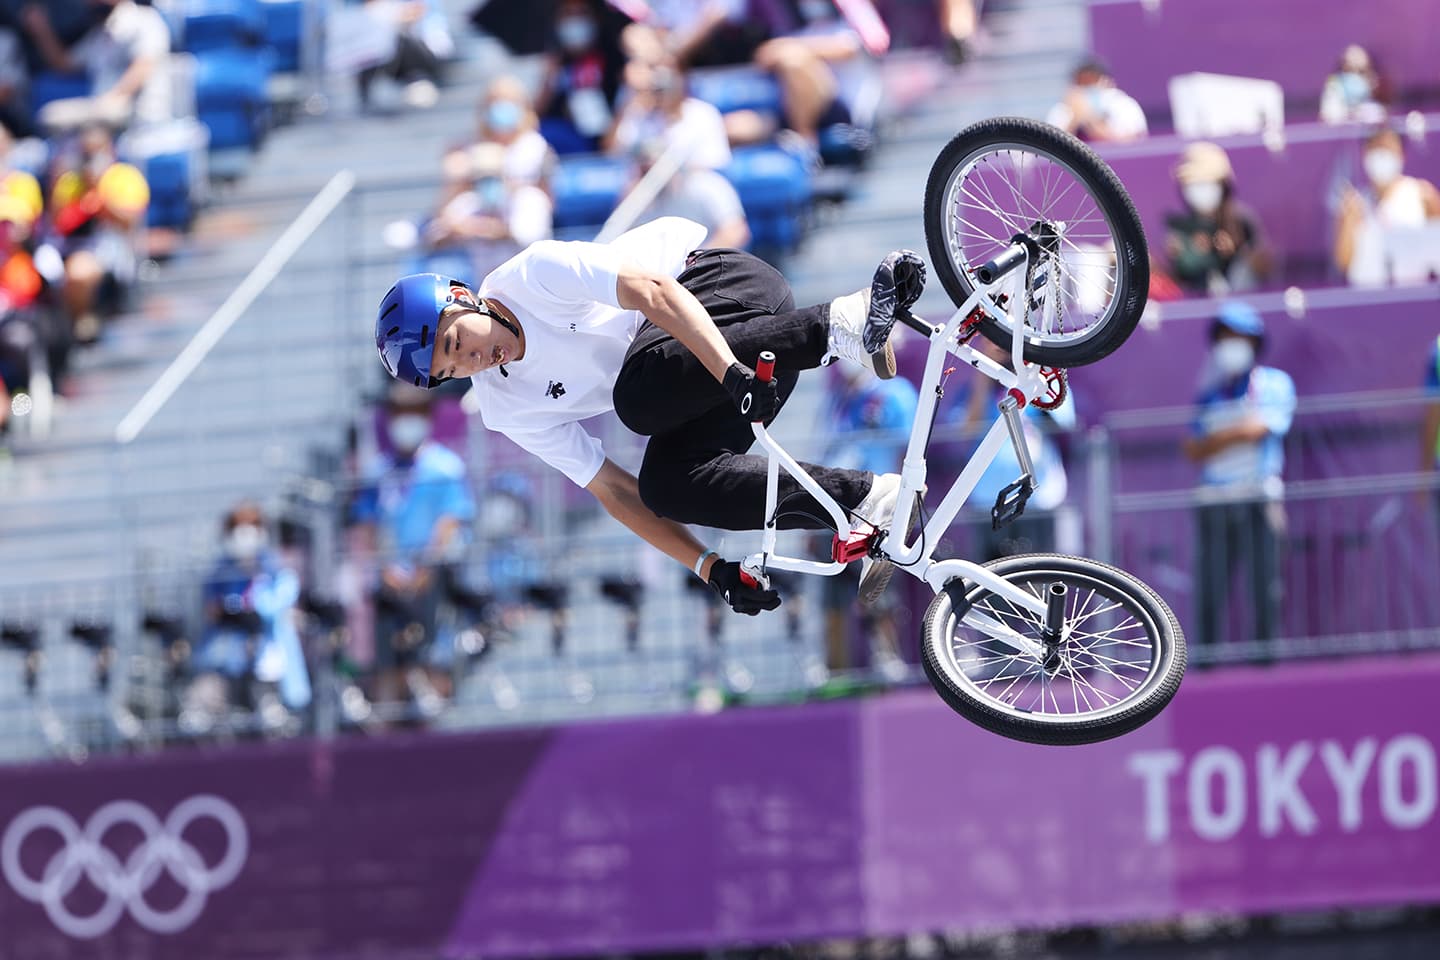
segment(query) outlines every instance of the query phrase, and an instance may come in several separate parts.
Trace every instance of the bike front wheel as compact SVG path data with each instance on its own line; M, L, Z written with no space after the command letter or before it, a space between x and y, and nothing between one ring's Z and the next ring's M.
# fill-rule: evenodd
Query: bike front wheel
M1067 368L1094 362L1118 348L1133 331L1146 305L1149 281L1149 256L1142 225L1131 199L1110 167L1088 146L1058 128L1028 119L1001 117L975 123L954 137L934 161L925 189L924 224L932 268L956 305L964 303L977 288L977 273L1008 249L1017 235L1028 237L1036 254L1029 265L1029 304L1011 304L1008 311L988 309L979 330L996 344L1009 348L1012 333L1007 313L1025 317L1024 358L1029 362Z
M1168 605L1139 579L1119 569L1089 559L1049 554L1035 554L1003 558L985 565L1014 586L1043 599L1055 584L1065 585L1063 621L1058 642L1045 644L1043 617L986 588L962 579L952 580L933 600L923 621L922 664L933 687L954 710L988 730L1016 740L1051 745L1075 745L1106 740L1134 730L1156 716L1177 692L1187 664L1184 635Z

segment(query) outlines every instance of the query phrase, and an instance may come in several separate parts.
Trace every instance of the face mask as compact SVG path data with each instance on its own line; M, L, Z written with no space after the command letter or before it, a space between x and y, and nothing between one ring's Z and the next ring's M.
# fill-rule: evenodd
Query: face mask
M1223 188L1220 183L1212 182L1196 182L1182 185L1181 191L1186 203L1197 213L1204 215L1210 215L1217 211L1221 203L1223 195Z
M430 435L430 425L427 417L415 414L403 414L394 417L389 423L388 432L391 442L397 450L407 453L412 452Z
M567 50L574 51L586 49L593 43L596 33L595 23L586 17L569 16L559 20L556 25L556 34L560 44Z
M1099 113L1103 113L1104 95L1104 88L1098 85L1092 85L1085 88L1084 95L1087 103L1092 112Z
M102 176L107 169L111 166L111 161L109 157L103 153L96 153L85 158L84 164L87 174L93 179L97 179Z
M494 132L505 133L513 131L518 127L521 117L521 107L512 101L496 101L487 108L487 124Z
M1368 79L1362 74L1355 72L1343 72L1338 76L1338 81L1342 95L1348 104L1355 105L1362 103L1371 96L1371 88Z
M1251 369L1255 362L1255 351L1250 341L1240 338L1228 337L1219 341L1212 349L1212 358L1216 368L1227 377L1236 377Z
M482 205L487 209L492 211L503 207L506 199L504 182L498 177L486 177L478 182L476 190Z
M239 560L246 561L253 559L264 548L267 538L265 531L260 527L250 524L239 524L231 530L226 539L226 549L231 556Z
M1384 187L1399 177L1403 168L1403 158L1392 150L1377 148L1365 152L1363 163L1366 174L1376 186Z

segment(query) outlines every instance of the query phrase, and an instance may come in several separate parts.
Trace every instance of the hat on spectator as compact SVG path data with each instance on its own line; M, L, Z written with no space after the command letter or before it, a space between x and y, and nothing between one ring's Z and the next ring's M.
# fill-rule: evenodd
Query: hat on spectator
M1175 171L1176 179L1183 184L1199 182L1216 182L1231 179L1233 172L1228 156L1223 148L1212 142L1194 142L1187 146Z
M1262 317L1254 307L1242 301L1229 300L1221 303L1212 322L1211 333L1212 339L1222 330L1261 340L1265 337L1265 325Z

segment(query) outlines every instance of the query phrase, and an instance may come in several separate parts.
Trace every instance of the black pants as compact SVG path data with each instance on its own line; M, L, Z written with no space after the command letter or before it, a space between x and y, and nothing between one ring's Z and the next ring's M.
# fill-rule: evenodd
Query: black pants
M1197 545L1196 636L1199 643L1219 642L1226 622L1232 580L1243 567L1248 589L1250 635L1243 640L1266 641L1273 638L1277 624L1282 587L1279 572L1279 560L1283 510L1279 503L1264 501L1204 505L1197 510Z
M687 347L647 320L628 351L614 389L614 407L621 420L631 431L650 437L639 476L639 492L646 506L661 517L720 529L751 530L765 526L766 457L747 454L754 442L753 430L721 386ZM694 253L678 281L701 301L739 361L753 368L762 349L775 352L781 404L793 393L800 371L818 367L828 345L828 303L796 310L789 285L777 270L755 257L737 250L707 250ZM778 526L783 529L820 529L831 525L824 508L782 469L778 493ZM872 473L804 464L811 476L846 510L854 508L870 490Z

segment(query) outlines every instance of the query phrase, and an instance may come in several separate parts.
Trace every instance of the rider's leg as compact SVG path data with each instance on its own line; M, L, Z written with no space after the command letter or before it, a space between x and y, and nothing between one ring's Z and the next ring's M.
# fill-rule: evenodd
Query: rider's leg
M882 376L894 375L894 354L888 338L894 321L895 303L912 303L910 273L895 270L896 254L890 255L877 271L870 290L797 310L788 284L775 268L746 253L730 250L710 250L698 252L678 279L702 303L740 362L754 368L761 350L774 352L781 374L812 368L840 355L871 366ZM712 409L732 402L690 351L664 331L647 321L628 351L613 392L615 410L627 427L642 435L653 436L673 430ZM867 353L860 342L866 337L879 343ZM923 285L923 264L918 270Z
M680 522L733 530L751 530L763 527L767 477L767 457L745 453L755 443L752 427L731 407L719 407L678 429L651 438L638 476L641 498L655 514ZM779 529L824 529L831 525L827 511L786 472L781 470L778 490ZM865 499L875 480L870 472L802 464L813 479L848 513ZM782 398L790 391L782 384Z

